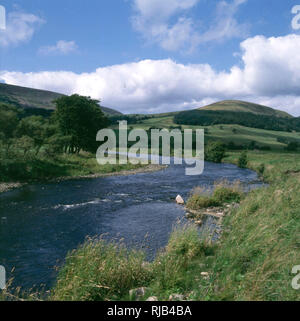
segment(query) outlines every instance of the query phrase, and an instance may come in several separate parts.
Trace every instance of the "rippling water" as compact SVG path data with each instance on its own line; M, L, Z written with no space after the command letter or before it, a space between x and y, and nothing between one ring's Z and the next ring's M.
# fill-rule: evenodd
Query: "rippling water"
M206 163L204 173L199 176L186 176L184 166L171 166L163 171L125 176L117 176L93 179L67 181L59 183L28 185L22 188L0 195L0 264L5 266L9 277L14 277L14 285L30 288L35 285L45 284L48 289L53 283L57 273L54 269L54 265L61 265L68 251L73 249L83 242L86 236L95 236L107 233L105 237L109 239L116 238L123 238L128 245L142 247L146 249L149 258L153 257L157 250L165 246L173 226L178 220L184 217L184 211L182 207L175 204L174 200L178 193L186 198L193 187L198 186L211 187L216 180L226 179L230 181L239 180L245 183L246 188L253 188L261 184L257 179L256 173L228 164L218 164ZM14 273L10 272L14 266Z

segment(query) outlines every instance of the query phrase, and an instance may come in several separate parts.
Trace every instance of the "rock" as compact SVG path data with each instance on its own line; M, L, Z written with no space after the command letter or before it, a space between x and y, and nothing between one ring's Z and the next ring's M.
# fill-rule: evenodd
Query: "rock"
M144 287L140 287L142 288L133 289L129 291L129 296L131 301L139 301L145 296L148 289Z
M197 220L199 221L195 221L195 224L201 226L203 224L202 220Z
M173 294L169 296L169 301L184 301L184 295L178 294Z
M183 199L179 194L176 198L176 203L181 205L185 205L183 204L185 203Z
M234 203L233 205L233 209L235 209L239 208L240 205L238 203Z
M150 297L145 301L158 301L158 298L156 296L152 296Z
M209 279L209 273L207 272L201 272L201 276L205 279Z

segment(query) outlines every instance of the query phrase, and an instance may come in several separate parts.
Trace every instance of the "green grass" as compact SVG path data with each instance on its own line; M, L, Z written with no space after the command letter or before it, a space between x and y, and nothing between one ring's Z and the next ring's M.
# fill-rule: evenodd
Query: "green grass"
M109 164L103 165L98 165L95 155L83 152L79 154L65 154L59 155L54 158L48 158L44 156L38 157L13 158L1 162L0 166L1 170L0 178L0 182L8 182L19 181L23 182L49 180L64 177L74 178L86 175L116 173L125 170L133 170L142 167L143 165L126 164L122 165L118 164L114 165Z
M129 300L129 290L139 287L147 287L147 295L144 299L152 295L156 295L162 300L168 297L173 293L177 293L183 289L188 290L193 286L195 268L198 268L198 262L207 255L211 254L213 250L213 245L203 240L199 243L199 235L195 226L191 225L186 225L180 228L175 228L170 238L168 245L165 250L161 252L153 262L149 263L145 262L145 255L141 252L126 249L121 243L107 243L100 239L89 240L76 250L68 254L65 265L60 272L58 278L57 282L49 298L51 300L74 300L78 301L101 300Z
M207 130L205 136L207 140L221 141L226 144L233 142L237 145L241 145L245 146L254 141L260 147L268 147L275 151L283 151L286 145L277 141L277 139L295 140L300 143L300 133L291 133L287 132L266 130L246 127L238 125L225 125L203 126L204 127L186 125L182 125L181 129L197 129L202 128ZM128 125L132 128L137 128L148 129L152 127L163 128L178 127L178 125L173 122L173 116L168 115L160 117L159 116L144 120L138 124Z
M129 251L121 244L107 243L101 239L89 240L76 250L68 254L64 268L60 271L55 289L52 294L51 300L84 301L107 300L127 298L129 290L148 283L151 277L151 272L143 267L144 256L143 252Z

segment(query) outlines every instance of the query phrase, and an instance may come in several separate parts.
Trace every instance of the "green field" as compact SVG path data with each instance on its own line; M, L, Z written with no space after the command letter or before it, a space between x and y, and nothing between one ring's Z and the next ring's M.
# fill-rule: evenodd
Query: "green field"
M238 145L247 145L253 141L255 141L258 146L269 146L272 150L277 151L283 150L286 146L286 144L277 141L278 138L289 140L298 141L300 144L300 133L291 133L287 132L266 130L246 127L238 125L219 125L199 127L200 126L181 125L181 129L194 129L205 128L207 132L205 135L208 140L218 140L223 142L226 144L233 142ZM180 126L173 122L173 116L165 116L163 117L155 117L144 120L137 124L130 124L128 128L140 128L148 130L150 128L170 128ZM113 127L117 129L117 126Z

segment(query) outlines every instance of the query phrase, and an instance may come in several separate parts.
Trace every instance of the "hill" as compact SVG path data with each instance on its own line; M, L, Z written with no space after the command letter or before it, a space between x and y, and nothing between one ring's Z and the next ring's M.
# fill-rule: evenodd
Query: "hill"
M142 128L147 130L151 128L163 128L172 129L176 128L187 129L205 128L205 136L207 140L220 141L227 145L229 149L258 148L276 150L284 150L290 142L296 142L300 145L300 118L296 118L286 113L264 106L256 104L239 101L223 101L198 109L180 112L175 112L147 115L121 115L120 120L124 119L128 121L130 128ZM116 121L112 127L116 129L119 128ZM114 120L120 119L118 117L114 117Z
M55 109L55 105L53 101L65 95L59 93L43 90L41 90L17 86L0 83L0 102L12 104L25 109L40 109L45 111L45 114L50 112ZM102 111L109 115L117 115L121 113L113 109L101 106Z
M219 125L228 124L232 124L255 128L279 131L286 131L290 132L295 131L300 132L300 118L296 118L284 112L265 106L247 102L234 100L226 100L200 108L181 112L174 115L174 123L178 125L190 125L207 126L221 124Z
M265 106L248 102L235 100L225 100L200 108L198 108L198 110L215 111L224 111L239 112L243 112L252 113L258 115L272 116L284 118L292 118L294 117L285 112L281 111Z

